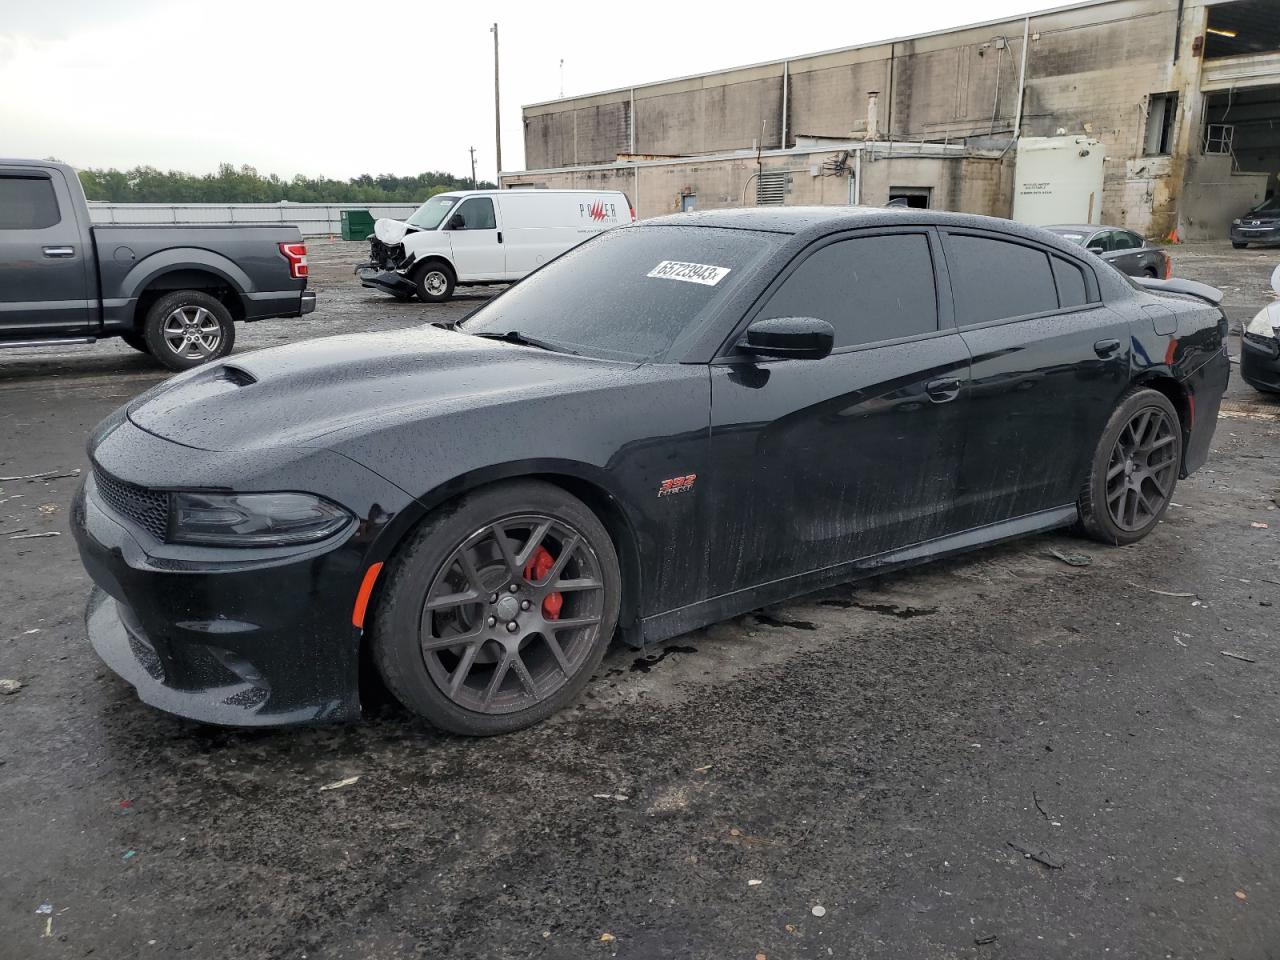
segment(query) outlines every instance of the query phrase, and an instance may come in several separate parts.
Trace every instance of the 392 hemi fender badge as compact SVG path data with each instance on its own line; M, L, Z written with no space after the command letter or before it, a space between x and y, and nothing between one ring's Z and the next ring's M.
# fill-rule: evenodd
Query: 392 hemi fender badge
M696 473L667 479L661 482L657 496L661 497L688 492L693 489L696 479Z

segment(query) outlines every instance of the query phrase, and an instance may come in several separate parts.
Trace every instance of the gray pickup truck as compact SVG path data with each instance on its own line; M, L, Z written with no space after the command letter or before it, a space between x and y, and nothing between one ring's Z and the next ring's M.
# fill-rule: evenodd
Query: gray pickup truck
M54 162L0 159L0 347L87 343L115 335L171 370L183 370L230 354L235 339L234 322L299 316L315 310L315 293L307 291L307 251L295 226L249 225L170 226L166 225L93 226L79 178L70 166Z

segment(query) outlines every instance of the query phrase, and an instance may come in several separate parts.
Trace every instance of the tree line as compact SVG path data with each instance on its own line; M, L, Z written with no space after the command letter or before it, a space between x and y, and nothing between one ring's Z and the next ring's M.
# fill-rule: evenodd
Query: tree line
M296 203L363 203L420 202L441 191L471 188L471 182L440 171L425 172L415 176L375 175L364 174L347 180L306 177L300 174L287 180L273 174L263 176L253 167L221 164L216 173L200 175L142 166L123 171L114 169L83 169L78 171L87 199L117 202L168 203L265 203L285 201ZM496 185L488 181L479 181L477 189L492 189Z

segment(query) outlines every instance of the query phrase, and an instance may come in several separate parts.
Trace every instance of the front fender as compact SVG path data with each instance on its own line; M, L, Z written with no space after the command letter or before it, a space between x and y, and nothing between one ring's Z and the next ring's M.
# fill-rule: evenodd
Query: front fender
M402 242L407 255L411 255L417 262L431 256L439 256L453 262L453 253L450 241L447 233L438 231L422 231L406 235Z

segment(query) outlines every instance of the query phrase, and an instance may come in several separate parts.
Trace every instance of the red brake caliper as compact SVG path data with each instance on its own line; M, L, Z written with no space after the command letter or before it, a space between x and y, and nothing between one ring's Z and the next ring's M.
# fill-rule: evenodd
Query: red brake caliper
M524 576L527 581L539 581L545 578L550 572L555 562L551 554L543 546L538 546L524 568ZM563 602L562 593L554 592L549 594L543 599L542 610L546 620L555 620L559 618Z

